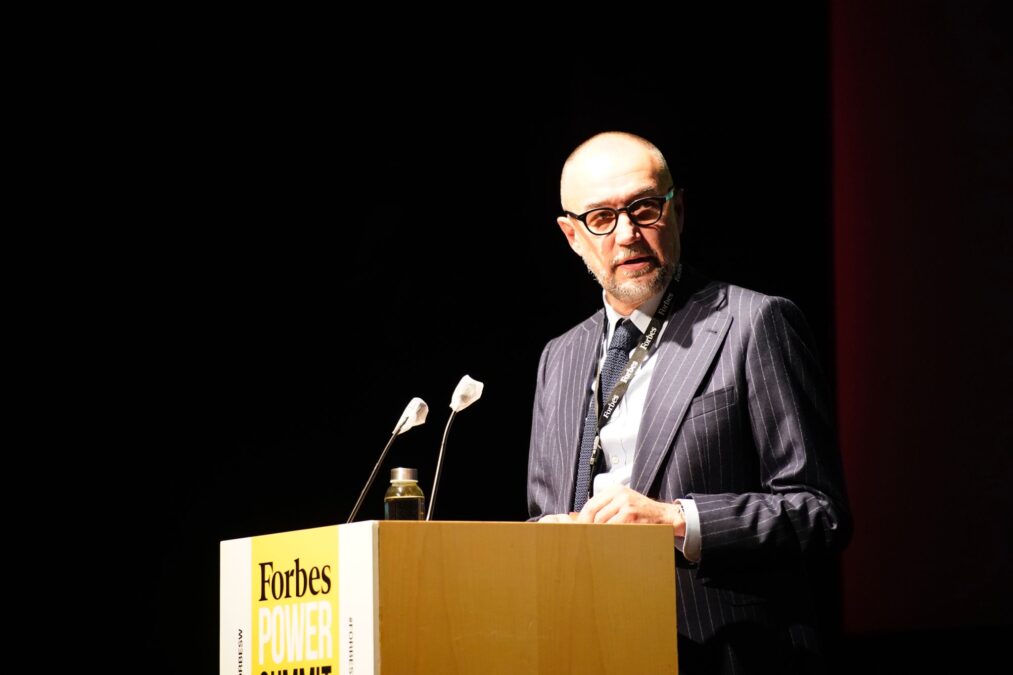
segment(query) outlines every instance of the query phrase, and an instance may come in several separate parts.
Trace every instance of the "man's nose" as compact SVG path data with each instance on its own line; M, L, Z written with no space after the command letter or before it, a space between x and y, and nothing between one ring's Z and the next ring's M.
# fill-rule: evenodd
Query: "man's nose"
M638 241L641 236L639 226L634 223L627 212L622 211L618 214L615 232L615 239L617 244L623 244Z

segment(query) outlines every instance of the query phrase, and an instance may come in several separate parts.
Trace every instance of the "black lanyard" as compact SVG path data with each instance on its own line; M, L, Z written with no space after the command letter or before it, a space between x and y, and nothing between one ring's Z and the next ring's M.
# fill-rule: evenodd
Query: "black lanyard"
M648 357L674 304L677 284L681 277L681 265L669 284L665 294L638 345L631 355L628 364L616 382L608 402L603 405L598 405L598 398L601 393L601 374L599 369L595 399L598 410L597 429L590 461L592 481L595 474L595 468L601 452L600 434L603 427L609 423L616 408L624 396L633 377Z

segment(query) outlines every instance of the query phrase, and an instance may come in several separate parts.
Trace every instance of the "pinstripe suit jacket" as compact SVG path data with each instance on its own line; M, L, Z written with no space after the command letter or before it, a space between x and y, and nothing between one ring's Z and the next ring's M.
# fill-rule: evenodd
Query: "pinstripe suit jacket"
M806 672L820 669L813 608L806 577L808 559L843 544L850 530L839 461L831 429L828 399L802 315L790 301L703 279L687 268L680 286L676 308L652 358L657 359L639 431L630 487L656 500L693 497L699 509L702 544L700 564L694 565L677 556L677 616L681 672ZM539 364L530 449L528 491L530 516L568 512L572 504L581 433L604 328L603 309L546 345Z

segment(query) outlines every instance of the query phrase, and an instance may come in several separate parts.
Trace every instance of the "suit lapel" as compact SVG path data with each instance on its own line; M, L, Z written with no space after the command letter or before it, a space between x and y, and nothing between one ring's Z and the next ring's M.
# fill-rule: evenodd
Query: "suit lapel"
M604 310L600 310L581 325L574 337L566 346L561 367L560 381L562 385L559 401L559 422L556 427L557 451L560 455L559 466L563 467L565 476L563 484L565 493L560 513L568 512L573 504L576 475L576 465L580 450L580 438L587 410L591 382L595 372L604 328L605 315Z
M650 384L639 431L631 483L632 489L647 494L673 441L692 399L724 340L732 321L729 313L719 311L725 292L722 286L712 284L693 294L672 317L658 345L657 360Z

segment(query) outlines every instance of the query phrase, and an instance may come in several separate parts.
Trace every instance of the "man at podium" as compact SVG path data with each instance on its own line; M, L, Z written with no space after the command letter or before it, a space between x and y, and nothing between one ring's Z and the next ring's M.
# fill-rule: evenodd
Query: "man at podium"
M529 459L528 494L530 517L546 522L671 524L677 550L676 576L680 673L820 672L823 665L807 571L811 562L841 547L851 532L826 390L804 318L790 301L705 278L681 262L680 237L683 225L683 198L660 151L645 138L616 132L594 136L571 153L563 168L560 187L563 213L556 219L568 242L603 288L603 309L546 345L539 362Z

